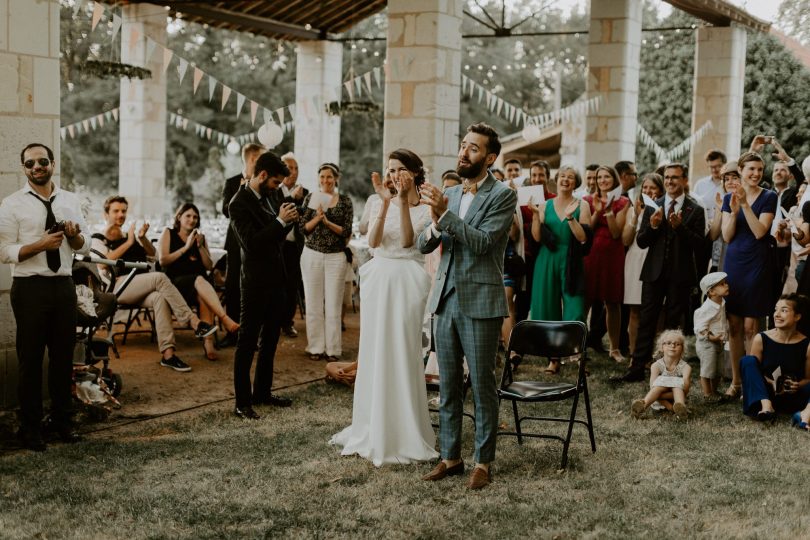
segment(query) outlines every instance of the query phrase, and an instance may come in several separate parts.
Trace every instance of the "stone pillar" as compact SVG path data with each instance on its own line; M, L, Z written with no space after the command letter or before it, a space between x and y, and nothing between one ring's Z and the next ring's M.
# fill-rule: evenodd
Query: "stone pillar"
M700 141L693 145L690 158L690 182L710 174L704 159L705 154L711 149L719 149L725 152L730 159L740 155L741 143L746 50L746 33L743 28L733 26L729 27L701 27L696 30L696 38L692 117L692 133L710 120L713 126Z
M438 182L442 171L456 167L459 142L460 87L461 79L461 30L464 2L460 0L388 0L387 56L385 90L385 117L383 151L387 153L399 147L409 148L421 156L432 182Z
M120 86L119 193L128 199L130 216L152 216L166 214L172 210L165 191L166 168L166 101L166 78L162 67L159 46L153 55L154 61L147 57L147 35L158 43L166 43L166 10L162 7L149 4L122 5L122 62L151 69L152 78L143 80L122 78ZM135 45L130 48L130 37L135 30L139 36Z
M635 160L635 155L638 102L642 7L642 0L591 0L588 55L589 67L587 86L587 99L601 95L602 100L598 110L587 117L585 159L587 163L613 164L621 160Z
M317 189L318 185L317 167L324 162L332 162L339 165L340 151L340 116L329 115L326 111L327 103L339 100L342 87L342 66L343 46L341 42L312 41L299 43L297 56L296 77L295 138L294 151L299 167L299 182L310 190Z
M56 156L57 168L54 180L58 183L59 166L60 92L59 47L60 4L58 0L0 0L0 150L0 200L20 189L26 182L19 159L19 153L28 143L39 142L52 148ZM11 270L9 265L0 264L0 406L9 406L16 402L17 366L15 343L16 326L10 305Z

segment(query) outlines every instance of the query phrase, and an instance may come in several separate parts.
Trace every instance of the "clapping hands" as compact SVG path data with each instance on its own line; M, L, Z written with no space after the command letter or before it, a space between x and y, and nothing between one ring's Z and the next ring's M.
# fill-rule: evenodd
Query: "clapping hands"
M388 189L384 186L380 174L377 172L371 172L371 180L374 191L383 202L390 201L392 195Z

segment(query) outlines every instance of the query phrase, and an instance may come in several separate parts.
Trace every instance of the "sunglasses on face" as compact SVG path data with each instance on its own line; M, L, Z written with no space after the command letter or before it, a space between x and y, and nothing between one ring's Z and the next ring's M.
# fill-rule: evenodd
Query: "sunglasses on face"
M25 161L23 166L27 169L31 169L38 163L40 166L45 167L49 166L51 164L51 160L47 158L40 158L36 160L30 159Z

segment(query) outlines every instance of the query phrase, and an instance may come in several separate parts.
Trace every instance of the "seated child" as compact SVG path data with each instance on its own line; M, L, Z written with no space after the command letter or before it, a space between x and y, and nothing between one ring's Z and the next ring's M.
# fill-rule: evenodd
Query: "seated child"
M725 304L724 299L729 293L729 287L726 280L727 274L723 272L714 272L708 274L701 279L700 286L702 293L707 297L705 301L694 313L694 331L696 338L695 346L697 355L700 360L700 382L703 393L704 400L718 400L720 395L717 391L724 352L724 344L728 336L728 327L725 312Z
M691 367L683 360L685 339L683 333L679 330L664 330L660 335L657 341L657 347L660 357L651 365L650 390L645 397L634 401L631 406L631 413L634 418L640 418L646 409L657 400L667 409L672 411L679 417L684 417L688 415L688 410L685 403L689 390L691 381Z

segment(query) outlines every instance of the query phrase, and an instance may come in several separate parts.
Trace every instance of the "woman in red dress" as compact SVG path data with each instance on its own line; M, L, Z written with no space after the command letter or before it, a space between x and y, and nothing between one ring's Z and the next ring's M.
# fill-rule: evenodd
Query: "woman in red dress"
M596 171L597 192L592 195L586 195L583 199L589 203L591 211L590 225L593 231L593 242L589 255L585 257L584 262L586 285L586 311L596 302L604 302L606 306L606 321L610 346L610 357L617 362L625 361L619 350L619 343L621 319L620 309L623 298L623 290L624 262L625 252L621 236L630 202L625 196L611 194L620 184L617 172L611 166L600 166Z

